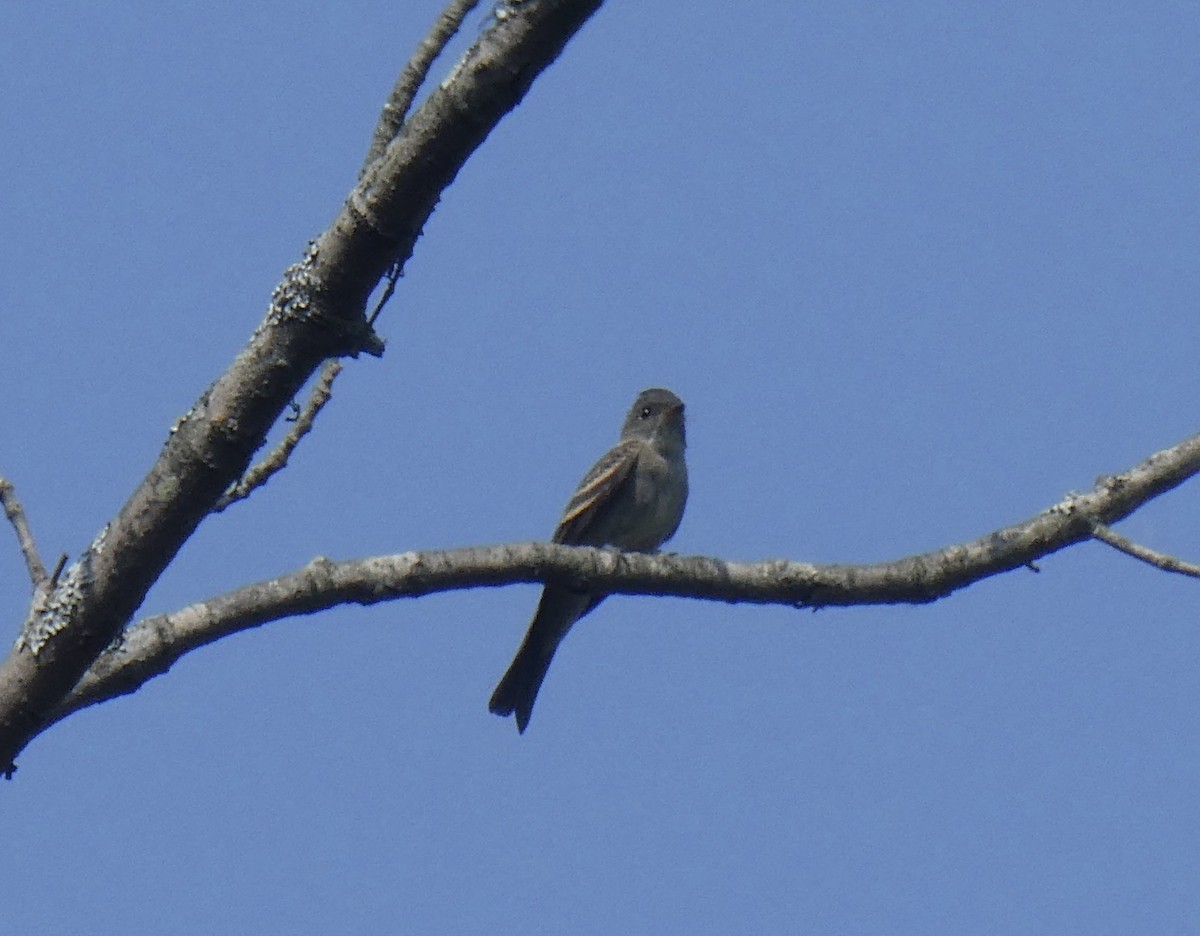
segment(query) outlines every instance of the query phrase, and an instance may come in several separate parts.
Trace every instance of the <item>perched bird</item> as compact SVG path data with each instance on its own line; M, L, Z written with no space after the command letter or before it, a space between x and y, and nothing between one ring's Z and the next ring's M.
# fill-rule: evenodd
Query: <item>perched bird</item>
M553 543L598 546L612 545L630 551L654 551L678 530L688 493L685 459L684 403L672 392L664 389L648 389L639 394L625 420L618 443L603 456L583 478L565 510L552 537ZM538 692L558 646L574 623L594 609L606 595L551 582L545 586L535 615L515 657L490 699L489 711L501 716L515 714L518 731L524 733Z

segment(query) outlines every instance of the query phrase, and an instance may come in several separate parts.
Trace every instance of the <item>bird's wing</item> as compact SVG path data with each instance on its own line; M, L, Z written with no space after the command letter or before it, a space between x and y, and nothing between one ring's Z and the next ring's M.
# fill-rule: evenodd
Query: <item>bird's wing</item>
M567 506L552 537L552 542L566 544L580 544L587 541L589 531L597 515L632 477L643 443L635 438L620 442L603 456L584 477Z

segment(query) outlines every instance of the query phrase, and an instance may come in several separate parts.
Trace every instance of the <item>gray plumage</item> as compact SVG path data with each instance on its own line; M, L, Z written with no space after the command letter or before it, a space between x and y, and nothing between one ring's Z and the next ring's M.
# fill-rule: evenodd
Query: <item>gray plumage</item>
M647 389L640 394L625 419L620 439L587 473L567 505L551 540L557 544L608 546L634 551L655 551L675 533L681 521L687 497L683 403L673 392L663 389ZM491 697L488 710L504 717L515 713L519 733L526 729L536 697L557 648L573 624L596 607L606 597L601 593L575 590L560 584L548 584L544 589L537 610L517 654Z

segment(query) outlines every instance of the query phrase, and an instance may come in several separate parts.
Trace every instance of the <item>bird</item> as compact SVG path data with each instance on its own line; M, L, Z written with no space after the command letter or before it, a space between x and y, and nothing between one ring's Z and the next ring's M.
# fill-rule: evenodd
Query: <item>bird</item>
M626 416L617 444L601 457L579 483L552 535L551 542L571 545L614 546L623 550L653 552L676 533L682 519L688 493L685 457L684 403L674 392L660 388L642 390ZM517 729L522 735L528 726L536 697L559 645L574 623L596 608L606 594L560 582L545 584L535 615L512 662L490 698L489 711L503 717L515 714Z

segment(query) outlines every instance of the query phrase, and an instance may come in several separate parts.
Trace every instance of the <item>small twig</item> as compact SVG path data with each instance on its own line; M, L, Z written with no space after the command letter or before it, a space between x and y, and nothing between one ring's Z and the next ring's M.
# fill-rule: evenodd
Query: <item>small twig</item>
M480 0L452 0L438 16L434 24L402 71L383 109L360 175L380 157L389 144L398 134L411 107L433 64L459 30L466 17L477 5Z
M68 554L62 553L49 577L48 590L52 590L57 587L59 580L68 560Z
M392 265L386 276L386 286L368 320L368 327L372 327L385 306L392 296L395 290L396 284L402 273L401 265L397 262Z
M342 366L337 360L329 360L323 367L306 405L295 417L291 428L276 448L271 451L267 457L247 470L240 480L230 487L214 506L212 513L220 512L234 503L247 497L257 488L262 486L276 473L285 467L292 453L303 437L311 431L316 417L330 399L333 381L342 370Z
M0 477L0 501L3 505L6 516L14 528L34 590L42 588L49 579L47 572L39 554L22 505L16 496L14 486L6 479Z
M1136 543L1116 532L1110 527L1095 520L1092 525L1093 536L1120 551L1164 571L1200 578L1200 565L1192 564Z

